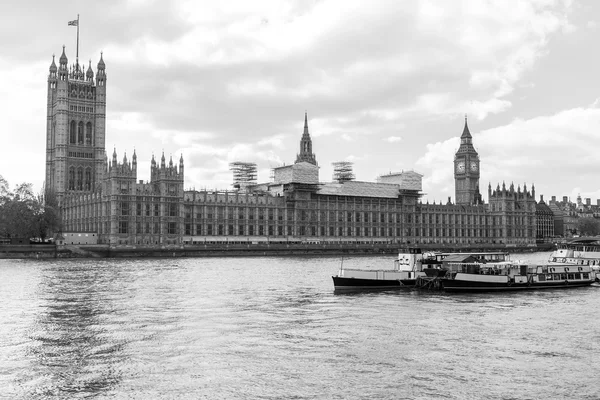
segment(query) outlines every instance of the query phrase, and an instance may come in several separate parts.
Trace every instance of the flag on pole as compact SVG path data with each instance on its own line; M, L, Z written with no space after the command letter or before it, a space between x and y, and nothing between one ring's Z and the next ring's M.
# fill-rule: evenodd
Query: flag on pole
M71 20L73 21L68 21L68 26L78 26L78 20Z

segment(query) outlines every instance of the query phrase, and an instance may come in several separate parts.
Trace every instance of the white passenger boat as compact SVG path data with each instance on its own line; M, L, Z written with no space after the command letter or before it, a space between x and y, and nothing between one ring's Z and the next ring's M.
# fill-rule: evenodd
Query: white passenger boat
M552 252L549 258L549 263L556 264L566 263L580 265L591 266L594 271L600 270L600 237L582 237L578 238L572 239L564 243L558 243L556 250Z
M564 264L548 264L544 265L528 264L517 262L503 262L501 263L449 263L445 266L449 271L441 281L441 288L446 291L476 292L489 291L518 291L549 289L568 289L588 286L597 281L596 274L589 265Z
M398 257L394 262L393 268L389 269L384 269L362 268L358 269L344 268L342 264L337 276L332 276L335 290L340 291L370 290L393 289L397 289L407 287L414 287L416 281L419 276L426 276L422 270L424 257L420 249L415 248L411 248L406 252L399 253Z

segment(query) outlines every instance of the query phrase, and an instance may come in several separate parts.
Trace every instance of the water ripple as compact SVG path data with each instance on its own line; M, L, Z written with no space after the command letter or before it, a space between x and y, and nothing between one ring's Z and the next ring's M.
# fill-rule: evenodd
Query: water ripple
M0 260L0 316L0 386L5 397L13 399L332 399L513 399L564 398L597 399L600 392L600 381L593 367L600 356L599 290L592 289L504 294L451 295L433 292L404 291L334 294L331 279L339 267L339 258L262 258L147 260L78 260L36 261ZM387 268L389 257L344 259L347 268L364 264Z

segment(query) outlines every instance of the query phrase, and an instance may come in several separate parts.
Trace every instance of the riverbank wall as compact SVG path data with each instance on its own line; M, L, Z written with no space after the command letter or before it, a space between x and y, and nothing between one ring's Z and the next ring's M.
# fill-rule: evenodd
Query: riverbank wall
M408 245L393 243L319 244L279 244L219 244L168 246L148 246L68 245L61 246L55 245L0 245L0 258L20 258L39 259L62 258L150 258L179 257L237 257L260 256L343 256L347 255L358 256L362 255L369 256L380 254L395 254ZM554 247L551 243L534 246L474 245L467 245L461 246L455 245L421 244L410 246L420 248L424 251L463 252L483 252L500 251L514 253L552 251Z

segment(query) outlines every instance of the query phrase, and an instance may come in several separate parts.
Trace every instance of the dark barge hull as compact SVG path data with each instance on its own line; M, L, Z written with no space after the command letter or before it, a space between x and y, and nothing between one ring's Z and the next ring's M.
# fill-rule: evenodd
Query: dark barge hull
M336 276L332 276L334 284L334 288L336 291L351 290L387 290L391 289L414 288L417 279L389 280L366 279L356 278L349 278Z
M535 283L530 285L526 283L513 284L501 283L491 283L455 280L449 279L442 279L442 290L449 292L485 292L508 291L525 291L549 289L569 289L590 286L595 280L572 282L557 282Z

